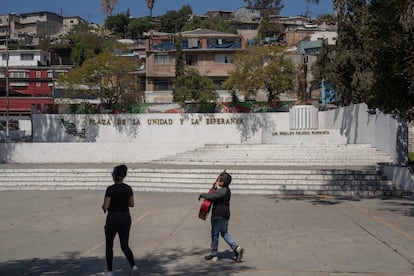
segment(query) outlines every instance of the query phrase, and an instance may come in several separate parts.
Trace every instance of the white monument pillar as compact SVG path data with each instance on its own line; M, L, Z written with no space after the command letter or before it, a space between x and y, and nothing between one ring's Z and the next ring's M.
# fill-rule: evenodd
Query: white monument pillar
M311 105L300 105L296 106L292 106L292 107L289 111L289 117L290 129L293 130L307 130L318 129L318 109L315 107Z

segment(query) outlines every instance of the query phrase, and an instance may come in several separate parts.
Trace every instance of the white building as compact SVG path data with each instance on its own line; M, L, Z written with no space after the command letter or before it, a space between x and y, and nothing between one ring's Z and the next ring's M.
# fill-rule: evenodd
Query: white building
M315 32L309 35L309 41L316 41L323 40L327 40L329 46L330 45L335 45L336 43L337 38L338 34L336 31L315 31Z
M46 66L50 65L50 56L49 52L37 49L30 50L8 50L9 58L9 67L14 67L31 66L29 67L38 66ZM0 51L1 56L0 61L0 67L5 67L7 60L6 55L6 51L2 50L4 51Z

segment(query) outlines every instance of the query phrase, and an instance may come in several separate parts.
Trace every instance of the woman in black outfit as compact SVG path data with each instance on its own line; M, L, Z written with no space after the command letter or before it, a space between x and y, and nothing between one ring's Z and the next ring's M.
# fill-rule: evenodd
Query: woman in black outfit
M113 275L112 269L113 257L113 241L117 233L119 236L121 248L127 259L131 267L132 272L135 274L138 272L138 268L135 264L133 253L129 246L129 234L131 226L131 217L129 211L129 207L134 207L134 202L133 191L131 187L123 182L123 180L127 174L127 165L121 165L114 167L112 174L114 184L107 187L105 194L104 202L102 208L104 212L108 211L105 227L106 247L107 275Z

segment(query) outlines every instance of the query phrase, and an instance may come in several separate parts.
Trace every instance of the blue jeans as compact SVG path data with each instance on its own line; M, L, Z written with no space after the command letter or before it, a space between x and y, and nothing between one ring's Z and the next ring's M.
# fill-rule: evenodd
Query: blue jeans
M216 256L217 256L218 245L219 241L219 234L222 234L221 235L226 242L231 248L234 252L237 248L237 245L233 240L231 236L228 232L228 226L229 220L225 219L213 219L211 222L211 240L212 238L211 245L211 255Z

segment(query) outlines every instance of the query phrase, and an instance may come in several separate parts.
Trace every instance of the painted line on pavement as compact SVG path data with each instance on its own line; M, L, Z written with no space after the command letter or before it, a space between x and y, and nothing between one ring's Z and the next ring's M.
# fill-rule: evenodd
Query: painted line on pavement
M414 236L413 236L408 233L407 233L396 226L390 223L384 219L379 217L372 213L367 210L360 207L355 207L359 210L372 218L377 221L385 225L389 228L399 233L409 239L414 241Z

